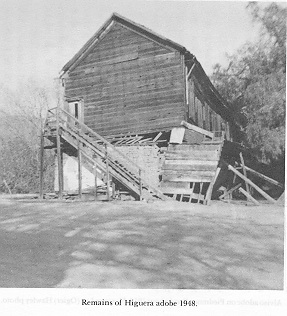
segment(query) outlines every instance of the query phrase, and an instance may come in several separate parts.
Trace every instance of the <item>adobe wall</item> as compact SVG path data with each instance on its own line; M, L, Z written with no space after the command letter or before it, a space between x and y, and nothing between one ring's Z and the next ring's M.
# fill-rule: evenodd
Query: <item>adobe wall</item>
M63 185L64 187L64 191L69 192L78 192L78 162L77 157L69 156L63 153L63 167L64 181ZM93 173L89 171L86 167L83 162L82 169L82 190L94 190L95 179ZM58 178L57 159L55 159L55 176L54 187L55 191L58 191ZM99 179L97 179L97 184L102 186L103 182Z
M117 146L117 148L123 153L131 160L144 169L146 172L144 177L148 180L151 185L158 188L159 182L159 178L161 166L162 164L161 159L161 155L157 146Z
M146 171L144 178L147 179L152 186L157 187L159 186L159 177L162 164L162 159L163 155L159 153L159 148L156 146L117 146L117 148L131 160L141 167ZM63 161L64 183L64 191L69 192L76 192L78 189L78 166L77 157L74 157L63 154ZM92 172L86 168L84 161L83 160L82 173L82 190L93 190L94 186L94 176ZM55 191L58 191L58 182L57 159L55 159L55 176L54 187ZM98 178L98 185L102 185L104 183Z

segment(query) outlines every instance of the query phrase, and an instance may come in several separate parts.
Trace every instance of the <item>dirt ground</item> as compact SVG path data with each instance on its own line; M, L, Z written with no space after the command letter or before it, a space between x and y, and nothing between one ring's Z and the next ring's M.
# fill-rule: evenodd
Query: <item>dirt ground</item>
M82 202L15 200L0 195L0 287L33 287L108 288L213 289L283 289L283 266L284 210L283 206L265 204L259 207L240 204L231 204L214 201L211 206L174 202L152 202Z

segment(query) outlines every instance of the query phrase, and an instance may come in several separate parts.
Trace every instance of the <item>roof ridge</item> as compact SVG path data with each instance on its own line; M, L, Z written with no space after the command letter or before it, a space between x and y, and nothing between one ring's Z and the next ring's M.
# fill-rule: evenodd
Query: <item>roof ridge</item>
M84 57L85 54L89 49L100 37L105 31L112 22L115 21L127 26L144 35L148 36L152 39L161 44L169 46L183 53L189 53L185 47L159 34L144 26L126 18L115 12L110 16L110 17L98 30L84 45L74 56L72 59L65 64L61 71L60 77L69 70L72 66L74 64Z

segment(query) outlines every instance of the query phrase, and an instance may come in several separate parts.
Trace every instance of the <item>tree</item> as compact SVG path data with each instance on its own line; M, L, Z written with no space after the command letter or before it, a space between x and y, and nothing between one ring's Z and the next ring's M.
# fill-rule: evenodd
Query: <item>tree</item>
M40 142L39 137L42 124L49 106L53 101L52 91L44 87L41 87L32 82L24 84L16 91L2 88L1 96L4 101L0 107L0 117L1 121L0 132L0 192L6 192L9 190L13 193L36 193L39 189L39 148ZM53 152L48 152L45 156L44 165L45 175L44 188L49 191L53 189L54 165L54 156Z
M225 97L236 114L241 113L241 122L245 129L245 136L243 140L244 144L252 148L256 156L263 162L269 162L284 157L285 151L285 106L286 100L285 96L286 76L286 9L275 3L274 2L262 9L256 2L250 2L247 7L255 23L259 23L261 27L261 31L259 41L252 43L247 43L233 55L229 56L229 65L223 68L220 64L215 65L212 80L219 91Z

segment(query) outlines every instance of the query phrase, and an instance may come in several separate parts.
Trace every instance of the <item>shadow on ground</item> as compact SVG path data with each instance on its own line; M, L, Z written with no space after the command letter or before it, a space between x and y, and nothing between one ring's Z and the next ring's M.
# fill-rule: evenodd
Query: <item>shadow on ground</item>
M212 289L283 289L283 208L276 206L249 207L215 203L212 207L184 205L175 202L167 203L119 202L83 202L65 203L14 201L1 199L0 204L0 287L7 287L135 288Z

